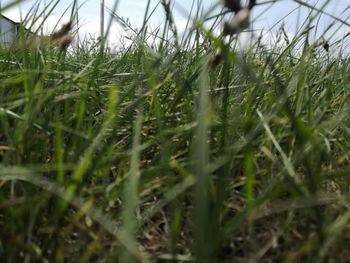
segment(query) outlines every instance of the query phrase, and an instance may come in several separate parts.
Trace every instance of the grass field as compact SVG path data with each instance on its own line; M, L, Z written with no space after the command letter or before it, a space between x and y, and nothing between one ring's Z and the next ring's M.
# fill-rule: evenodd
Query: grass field
M325 13L310 6L311 15L307 21L300 21L300 31L290 39L282 26L278 31L276 45L266 44L258 34L253 44L243 49L236 47L238 36L223 37L217 29L230 19L227 8L204 15L194 9L186 33L177 32L168 1L161 1L166 21L159 30L152 31L146 26L153 9L146 9L144 27L134 31L133 43L115 51L105 48L103 39L75 44L66 50L58 47L30 48L23 46L0 50L0 262L350 262L350 224L349 196L350 164L350 62L344 41L343 49L337 53L329 47L317 30L317 19ZM130 26L121 18L114 15L112 19L118 20L124 27ZM256 3L268 7L273 2L263 0ZM337 25L347 25L346 21L338 18ZM307 5L307 1L296 1L301 5Z

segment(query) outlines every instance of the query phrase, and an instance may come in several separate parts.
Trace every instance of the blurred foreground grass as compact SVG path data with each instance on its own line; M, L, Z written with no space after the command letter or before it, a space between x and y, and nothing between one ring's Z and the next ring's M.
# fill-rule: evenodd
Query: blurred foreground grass
M350 144L349 59L345 50L337 55L326 52L320 41L311 41L312 21L304 26L293 39L287 39L282 26L277 36L285 42L266 47L259 37L252 46L244 50L235 49L236 37L226 40L201 26L204 19L197 14L193 28L182 37L176 32L166 0L162 2L167 18L163 28L156 32L149 32L146 26L137 31L132 44L116 52L101 47L101 42L81 42L63 52L60 48L30 49L1 49L0 69L0 262L187 262L346 262L350 260L349 203ZM218 47L222 50L222 62L213 68L212 60ZM224 15L223 11L217 15L213 28L220 26ZM114 14L112 18L127 26L123 19ZM323 13L316 10L314 20ZM145 26L151 12L145 14Z

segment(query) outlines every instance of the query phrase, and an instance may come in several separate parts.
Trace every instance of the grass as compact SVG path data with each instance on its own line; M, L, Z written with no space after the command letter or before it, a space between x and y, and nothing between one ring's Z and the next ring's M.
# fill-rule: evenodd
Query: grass
M161 1L159 6L164 9L165 22L162 28L151 30L147 25L153 11L149 1L141 30L132 29L134 42L114 52L104 48L104 40L80 42L66 50L55 48L32 49L18 48L0 50L0 255L2 262L290 262L347 262L350 258L348 247L350 219L349 209L350 135L349 116L349 61L345 39L340 54L325 51L324 42L314 38L318 18L324 14L326 7L316 8L303 1L296 2L308 7L311 13L307 21L300 21L300 31L290 40L282 25L277 34L280 41L267 46L258 36L252 45L242 50L237 48L237 36L224 37L214 31L227 19L227 10L214 10L202 15L194 4L184 36L176 28L169 1ZM128 23L112 11L112 18L128 28ZM336 17L334 28L347 21ZM269 4L257 1L263 8Z

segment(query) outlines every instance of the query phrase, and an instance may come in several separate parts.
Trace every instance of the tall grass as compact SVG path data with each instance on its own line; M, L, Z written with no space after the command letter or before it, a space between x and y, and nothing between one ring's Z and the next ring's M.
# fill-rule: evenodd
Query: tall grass
M326 13L326 6L316 7L298 0L298 4L310 9L308 21L300 21L299 31L291 38L282 25L276 33L278 41L266 45L262 36L256 35L251 44L241 48L236 35L225 37L216 30L230 17L226 9L208 9L199 3L192 6L184 34L177 30L171 1L160 1L157 7L164 10L164 25L154 30L147 25L155 11L149 0L141 29L135 29L112 9L106 36L114 19L132 34L132 44L111 52L104 44L105 39L81 41L67 49L55 48L31 49L24 46L0 50L0 256L1 262L217 262L346 262L350 259L349 246L349 130L349 61L345 38L341 52L336 53L332 41L327 53L326 35L319 32L318 18ZM40 12L34 7L27 17L27 24L38 16L49 16L54 8ZM333 33L348 21L334 17ZM275 1L258 1L258 8L266 8ZM70 7L74 18L77 6L76 2ZM49 5L55 7L56 0Z

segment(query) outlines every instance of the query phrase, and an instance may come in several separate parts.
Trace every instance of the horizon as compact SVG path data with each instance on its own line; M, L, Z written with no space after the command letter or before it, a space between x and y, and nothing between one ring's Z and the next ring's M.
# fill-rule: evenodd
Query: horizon
M257 7L253 14L253 26L251 31L255 32L255 36L263 34L267 43L276 41L275 35L282 24L289 38L293 38L298 30L302 22L306 20L310 13L310 8L304 6L300 6L297 1L289 0L269 4L263 4ZM318 7L322 6L324 3L329 2L324 9L326 13L321 15L317 23L318 37L323 37L330 42L335 42L347 35L350 31L350 26L339 21L323 36L323 32L335 21L331 16L335 16L344 21L350 20L350 1L348 0L338 3L331 1L324 0L320 1L312 0L309 4ZM78 9L79 39L96 39L100 34L100 1L94 1L89 0L77 3L82 6ZM190 2L183 0L172 0L176 27L181 34L185 28L192 3L196 5L200 3L204 11L210 10L213 6L218 4L219 1L209 0L194 0ZM139 28L142 24L147 1L125 1L121 0L118 5L116 13L128 21L133 28ZM70 18L71 1L65 0L57 1L57 6L54 11L50 14L43 27L42 32L47 35L52 32L56 26L67 22ZM35 4L39 4L40 11L49 1L40 1L28 0L15 7L5 11L4 15L16 22L20 22ZM114 20L108 39L109 45L114 48L118 46L129 37L127 32ZM154 29L161 25L164 20L164 12L160 4L156 9L148 24L150 28ZM106 29L115 0L105 0L105 27ZM150 11L156 6L159 1L151 0ZM240 37L246 39L253 38L252 34L247 34ZM2 1L2 7L14 1ZM246 43L247 39L242 42Z

